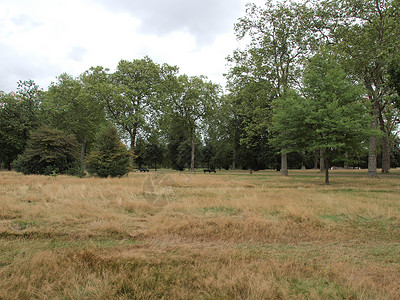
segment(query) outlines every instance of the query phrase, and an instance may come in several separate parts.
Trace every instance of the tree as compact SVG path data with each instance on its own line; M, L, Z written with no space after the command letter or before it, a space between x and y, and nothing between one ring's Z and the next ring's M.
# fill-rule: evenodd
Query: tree
M396 56L398 57L393 57L389 63L388 71L389 79L388 77L389 85L397 94L400 98L400 55Z
M371 124L372 130L379 128L382 133L382 171L385 173L389 172L390 166L390 125L386 122L393 123L384 116L394 115L386 113L390 101L386 73L388 63L395 54L400 52L400 45L396 42L400 33L400 6L398 0L351 0L347 1L341 0L334 1L323 1L321 10L324 14L331 11L331 26L324 26L330 30L331 40L336 45L337 53L341 56L341 60L349 72L357 76L358 80L363 83L371 102L371 113L373 117ZM370 137L369 144L368 177L377 177L377 155L378 135Z
M344 154L362 148L365 141L372 133L368 126L370 121L367 104L362 98L363 90L357 83L351 80L337 62L335 57L323 51L316 55L310 60L304 75L304 98L294 92L276 101L276 107L273 118L274 129L277 135L273 140L277 147L286 151L301 151L306 150L310 151L321 150L325 151L325 183L329 185L329 168L331 159L346 159Z
M25 129L24 136L27 140L29 136L29 131L35 129L39 127L42 120L41 119L40 104L42 100L43 96L43 91L39 87L33 80L29 80L23 81L19 80L17 84L18 85L16 95L17 99L20 101L21 105L20 109L22 110L23 114L23 121Z
M167 158L171 167L176 170L182 170L190 164L191 152L189 132L186 130L182 130L186 125L185 121L178 115L174 114L170 111L164 118L163 126L166 137L167 149Z
M89 153L87 163L88 171L93 174L96 174L100 177L121 177L125 175L129 172L129 161L130 155L128 151L121 141L116 128L112 126L103 129L98 135L96 140L97 142L94 150Z
M81 147L80 156L82 162L84 164L87 145L93 142L99 127L106 123L103 103L97 99L92 91L92 82L90 82L90 74L86 72L78 78L74 78L66 73L60 75L57 82L51 84L45 95L42 106L47 116L48 122L51 127L60 129L75 135Z
M14 164L16 170L25 174L36 174L49 175L53 173L62 174L68 173L69 171L73 172L77 171L78 156L76 139L73 135L69 135L60 130L52 129L44 126L32 132L26 148L23 154L18 157Z
M154 136L151 136L148 140L145 146L144 153L144 160L148 166L153 166L156 171L158 166L164 161L164 150L158 138Z
M235 27L237 38L242 39L246 36L250 37L251 42L244 51L237 50L228 60L236 65L231 71L231 79L249 77L251 84L267 84L269 92L261 108L268 107L273 99L284 97L286 92L297 85L303 59L315 50L315 39L310 26L310 8L304 4L291 2L287 4L281 3L275 4L268 2L264 8L258 7L254 4L249 4L247 8L247 15L239 20ZM286 176L288 172L286 151L282 151L282 175ZM262 119L260 123L251 124L266 128L270 127L270 117ZM233 80L234 85L240 84L243 80ZM254 126L247 126L248 131L252 131Z
M39 106L41 99L41 92L36 84L31 80L26 81L19 81L18 84L17 92L7 94L0 91L0 161L3 161L9 170L11 170L11 162L20 154L24 151L28 139L30 131L36 129L40 124L40 113Z
M21 112L19 103L14 93L6 94L2 92L0 94L0 162L1 160L10 171L11 169L11 163L17 156L23 152L25 145L24 133L25 129L21 121L23 117Z
M182 75L178 77L176 89L174 95L171 97L169 105L169 113L171 117L171 120L178 118L182 121L184 128L189 131L191 153L190 168L193 172L195 165L195 139L196 129L200 126L200 122L213 110L216 108L217 101L220 91L220 87L210 81L207 81L206 77L200 76L189 77L186 75Z
M146 56L142 59L136 59L132 61L121 60L118 65L116 72L110 76L110 82L113 94L104 97L104 99L108 114L112 120L121 130L127 134L130 140L130 147L132 151L134 150L137 136L141 131L146 131L146 126L152 122L152 118L156 118L157 112L160 106L160 102L167 97L167 92L166 88L170 79L176 75L177 68L166 64L162 65L153 62L150 58Z

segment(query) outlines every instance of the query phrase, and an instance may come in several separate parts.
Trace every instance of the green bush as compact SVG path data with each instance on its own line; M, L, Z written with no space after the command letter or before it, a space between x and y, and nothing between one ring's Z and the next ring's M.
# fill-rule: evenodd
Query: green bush
M39 174L43 175L60 174L71 174L72 167L76 168L79 163L78 158L77 143L75 137L67 134L61 130L53 129L44 126L31 133L30 139L28 141L27 146L23 154L18 156L13 165L16 171L26 174Z
M90 174L96 174L100 177L120 177L126 175L129 171L129 160L130 156L128 151L119 138L117 130L115 127L108 127L101 131L97 138L95 149L87 156L87 168Z

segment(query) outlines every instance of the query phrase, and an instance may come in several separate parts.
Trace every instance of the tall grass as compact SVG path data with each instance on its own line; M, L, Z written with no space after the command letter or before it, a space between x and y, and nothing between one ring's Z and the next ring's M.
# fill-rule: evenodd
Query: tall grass
M242 172L219 172L215 174L156 172L148 174L131 173L128 177L120 179L26 176L11 172L0 172L0 299L289 299L400 299L400 173L369 180L360 172L342 171L332 173L330 187L323 184L323 175L312 171L293 172L289 178L283 178L272 172L258 172L252 175Z

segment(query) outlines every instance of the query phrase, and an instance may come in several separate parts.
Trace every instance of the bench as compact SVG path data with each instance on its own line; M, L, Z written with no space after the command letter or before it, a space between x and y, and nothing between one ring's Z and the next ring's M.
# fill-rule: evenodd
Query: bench
M214 172L212 173L216 173L216 170L214 169L205 169L203 170L205 174L206 173L208 172L209 173Z

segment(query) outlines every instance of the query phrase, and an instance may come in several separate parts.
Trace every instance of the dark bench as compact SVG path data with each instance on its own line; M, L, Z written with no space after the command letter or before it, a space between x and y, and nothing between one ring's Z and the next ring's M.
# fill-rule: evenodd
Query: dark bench
M205 169L203 170L205 174L206 173L208 172L209 173L214 172L212 173L216 173L216 170L214 169Z
M139 168L139 171L142 172L148 172L150 171L146 168Z

